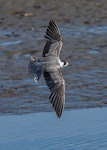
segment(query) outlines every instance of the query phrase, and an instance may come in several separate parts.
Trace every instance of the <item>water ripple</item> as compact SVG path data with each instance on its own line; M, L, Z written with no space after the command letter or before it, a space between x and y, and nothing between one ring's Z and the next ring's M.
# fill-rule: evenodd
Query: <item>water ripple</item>
M104 109L87 109L71 111L66 111L63 116L60 120L56 118L54 113L42 113L26 115L18 116L1 116L0 119L1 124L0 125L1 132L0 137L0 149L5 150L9 150L13 149L18 150L19 148L28 150L30 149L35 150L35 149L39 150L43 149L50 150L58 149L65 150L78 150L76 149L83 150L91 150L95 149L100 150L106 150L107 148L107 133L106 129L107 125L107 121L106 116L107 112L107 108L102 108ZM17 144L19 145L17 148Z

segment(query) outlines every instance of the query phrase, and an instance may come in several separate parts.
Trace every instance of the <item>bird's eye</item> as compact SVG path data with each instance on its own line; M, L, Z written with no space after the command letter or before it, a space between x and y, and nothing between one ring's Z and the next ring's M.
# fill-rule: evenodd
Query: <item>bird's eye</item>
M64 65L66 65L66 61L64 61Z

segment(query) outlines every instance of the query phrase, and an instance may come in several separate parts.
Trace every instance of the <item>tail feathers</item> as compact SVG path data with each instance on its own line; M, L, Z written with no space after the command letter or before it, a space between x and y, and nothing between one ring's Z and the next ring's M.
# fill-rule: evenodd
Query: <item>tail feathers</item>
M29 63L28 68L29 74L33 77L35 82L38 82L41 76L43 69L43 64L39 62L41 61L39 60L31 60Z

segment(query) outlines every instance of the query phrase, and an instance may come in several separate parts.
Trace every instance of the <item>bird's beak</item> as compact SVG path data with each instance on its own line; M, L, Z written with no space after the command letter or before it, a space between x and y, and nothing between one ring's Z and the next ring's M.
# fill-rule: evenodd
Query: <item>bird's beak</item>
M68 63L68 66L72 66L72 64Z

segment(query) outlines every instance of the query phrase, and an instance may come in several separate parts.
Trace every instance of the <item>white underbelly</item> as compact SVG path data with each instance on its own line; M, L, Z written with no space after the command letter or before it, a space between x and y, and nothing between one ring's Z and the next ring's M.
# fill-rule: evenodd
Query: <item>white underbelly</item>
M44 61L46 64L45 63L46 68L52 68L50 69L60 68L60 63L58 58L57 57L49 56L50 57L46 57L45 56Z

